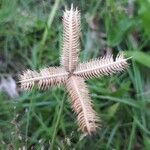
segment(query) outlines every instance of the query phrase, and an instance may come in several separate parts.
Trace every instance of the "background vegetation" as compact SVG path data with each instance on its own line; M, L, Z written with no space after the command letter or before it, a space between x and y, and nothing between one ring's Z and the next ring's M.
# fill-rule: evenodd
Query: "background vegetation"
M140 149L149 150L150 146L150 53L150 47L149 43L150 35L150 0L110 0L106 1L100 0L80 0L82 1L59 0L0 0L0 72L1 76L0 81L0 85L7 85L8 88L1 88L0 99L0 149L33 149L37 150L43 149L47 149L51 146L55 149L68 149L105 150L109 149L122 150ZM66 6L70 7L71 2L81 10L81 16L82 27L80 60L84 61L92 58L101 56L108 52L115 54L119 51L125 51L125 55L134 57L129 61L130 67L124 73L110 77L104 77L88 81L88 84L95 109L101 117L102 121L102 127L93 137L86 137L79 131L75 120L75 116L72 111L68 102L66 92L63 87L58 88L54 87L47 91L40 91L34 90L30 92L20 92L19 87L15 90L15 84L13 79L17 80L17 74L26 68L37 69L47 66L54 66L59 65L59 51L61 50L62 20L63 11ZM10 76L13 78L7 82Z

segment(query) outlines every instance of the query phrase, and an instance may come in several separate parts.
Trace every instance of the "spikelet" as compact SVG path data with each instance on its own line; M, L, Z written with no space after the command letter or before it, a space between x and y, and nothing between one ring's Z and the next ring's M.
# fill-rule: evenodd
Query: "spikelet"
M128 66L127 61L128 60L123 57L123 53L120 54L118 54L115 60L114 60L112 55L107 55L99 59L92 60L86 63L83 63L79 64L74 72L74 75L80 76L86 79L92 78L94 77L98 77L104 75L110 75L114 73L117 73L122 71Z
M39 73L35 71L29 70L29 69L25 71L24 70L22 74L19 74L18 79L19 77L19 81L21 88L21 89L25 90L29 90L33 88L37 80L34 80L34 79L39 77Z
M66 71L72 73L76 67L78 60L78 55L80 48L80 43L79 39L80 35L80 14L78 10L76 9L74 10L72 5L70 10L65 10L63 18L63 25L64 29L63 36L63 42L61 58L61 65L65 67Z
M53 85L58 85L64 83L65 79L66 80L68 76L68 74L63 68L59 67L51 67L47 68L41 69L39 73L31 70L24 71L22 75L19 76L19 81L21 85L21 89L28 90L32 89L34 85L37 85L38 88L44 90L48 88Z
M72 76L67 80L66 85L66 87L70 97L70 103L73 109L77 116L77 120L79 127L82 131L84 133L91 134L95 132L97 127L99 126L98 121L99 123L99 120L94 110L93 111L91 100L89 95L88 90L85 83L84 84L84 79L80 77Z

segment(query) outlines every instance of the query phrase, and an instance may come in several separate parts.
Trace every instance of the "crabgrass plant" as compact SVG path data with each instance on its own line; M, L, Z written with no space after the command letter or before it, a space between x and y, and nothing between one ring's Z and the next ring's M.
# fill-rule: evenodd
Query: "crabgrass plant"
M85 77L81 77L86 82L86 89L90 92L89 96L92 104L92 110L100 117L101 121L95 121L96 125L100 125L101 130L96 129L94 136L85 136L79 126L76 122L77 115L71 109L71 94L68 98L69 93L65 91L65 87L64 83L60 86L53 86L45 91L37 90L38 86L36 81L35 86L32 90L20 92L18 97L13 99L7 96L4 92L0 91L0 149L4 150L9 149L35 149L37 150L53 148L54 149L91 149L100 150L117 149L115 150L125 149L129 150L136 149L142 149L149 150L150 144L150 112L149 107L150 103L149 99L150 95L150 67L149 38L150 40L149 15L150 6L148 0L141 1L131 0L125 0L121 1L117 0L106 1L96 0L74 1L74 6L78 6L82 13L81 18L81 25L82 33L80 33L80 44L81 48L79 55L78 64L88 63L90 59L100 58L111 52L114 56L114 62L118 53L123 51L126 58L131 57L130 66L124 72L109 76L106 75L94 78L90 77L88 81ZM0 4L1 8L0 15L0 71L3 77L6 74L10 75L15 80L18 73L28 68L40 74L39 70L53 66L61 66L59 57L62 52L62 33L63 27L62 20L63 12L65 5L70 6L71 1L58 0L52 1L46 0L42 1L28 0L13 0L10 4L10 0L1 0Z
M77 120L79 127L83 133L91 135L92 133L96 132L96 128L100 125L98 117L92 106L91 98L90 98L88 89L84 81L91 78L98 77L104 75L111 75L111 74L123 71L127 66L127 59L123 58L123 54L118 54L115 60L114 60L112 55L110 54L97 59L94 59L83 63L79 63L78 58L79 53L80 49L80 40L79 42L80 34L80 13L77 8L75 10L72 4L70 10L65 9L63 17L63 29L64 27L63 38L62 51L60 55L61 61L60 67L47 67L42 69L38 72L30 70L24 71L22 75L20 75L19 80L21 84L21 88L25 90L31 90L35 85L39 88L44 90L50 88L51 86L63 84L67 91L70 97L70 103L73 110L77 116Z

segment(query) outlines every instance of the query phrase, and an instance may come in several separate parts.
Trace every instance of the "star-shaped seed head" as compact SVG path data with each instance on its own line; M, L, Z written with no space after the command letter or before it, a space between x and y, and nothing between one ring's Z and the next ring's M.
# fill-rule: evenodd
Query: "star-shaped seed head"
M76 9L74 9L72 5L70 10L65 9L63 17L63 41L61 55L61 62L60 67L50 67L42 69L38 72L30 70L24 71L20 77L21 88L25 90L30 90L34 87L32 86L36 86L40 89L47 89L52 86L57 85L64 85L70 97L69 101L73 110L77 116L77 120L79 127L83 133L91 134L95 132L98 126L100 126L100 120L93 108L90 96L86 85L85 80L92 78L97 77L104 75L109 75L123 71L128 65L127 63L127 59L124 58L122 53L117 55L116 59L114 60L112 55L107 55L101 58L90 60L89 62L79 63L78 59L78 55L80 50L80 40L79 42L80 34L80 12Z

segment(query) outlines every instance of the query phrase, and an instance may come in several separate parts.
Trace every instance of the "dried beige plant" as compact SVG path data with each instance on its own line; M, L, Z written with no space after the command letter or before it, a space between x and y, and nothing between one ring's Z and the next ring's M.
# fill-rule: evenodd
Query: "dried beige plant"
M70 10L65 9L63 17L63 42L61 56L61 67L50 67L42 69L38 72L30 70L24 71L20 77L21 88L26 90L30 90L36 85L40 89L46 89L52 86L57 85L63 84L68 92L70 98L70 102L71 106L77 117L77 121L80 129L85 133L90 134L94 133L100 125L100 120L93 108L90 96L86 85L85 80L92 78L97 77L104 75L109 75L120 72L125 69L128 65L127 63L127 59L124 58L122 53L117 55L116 59L114 60L112 55L107 55L101 58L95 59L88 62L82 63L78 63L78 57L80 49L80 21L80 13L76 8L75 10L72 5Z

